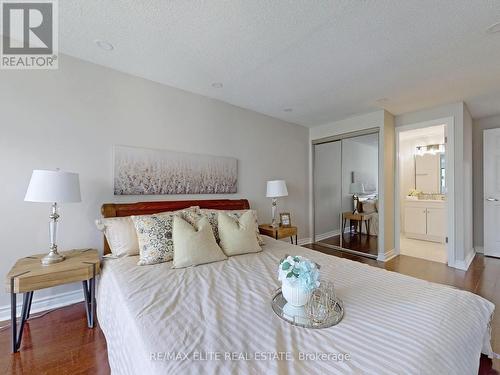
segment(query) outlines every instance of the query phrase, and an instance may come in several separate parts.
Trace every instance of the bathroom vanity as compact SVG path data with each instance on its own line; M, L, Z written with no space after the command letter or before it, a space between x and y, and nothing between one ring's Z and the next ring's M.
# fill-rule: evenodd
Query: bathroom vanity
M410 199L404 199L404 232L407 238L444 243L446 239L446 202L442 200Z

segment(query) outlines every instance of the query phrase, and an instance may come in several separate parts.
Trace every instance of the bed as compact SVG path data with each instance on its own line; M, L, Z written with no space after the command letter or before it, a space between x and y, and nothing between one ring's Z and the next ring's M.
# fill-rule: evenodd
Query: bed
M225 261L183 269L172 269L169 263L138 267L136 256L104 260L97 295L97 312L99 323L107 339L109 363L114 374L210 374L324 374L328 373L343 374L477 374L481 353L491 355L489 322L494 309L493 304L477 295L450 287L417 279L264 237L265 241L262 252L231 257ZM321 264L321 278L334 281L338 296L344 301L345 315L339 325L330 328L313 330L292 326L275 316L270 306L270 297L279 284L277 280L277 264L285 254L302 255ZM171 210L197 205L202 207L236 209L248 208L247 200L190 201L185 203L123 204L102 206L104 216L122 216Z

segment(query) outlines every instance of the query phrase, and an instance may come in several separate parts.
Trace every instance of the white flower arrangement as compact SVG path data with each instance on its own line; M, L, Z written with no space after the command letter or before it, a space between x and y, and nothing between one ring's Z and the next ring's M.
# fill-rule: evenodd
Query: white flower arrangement
M312 291L320 285L319 278L320 277L319 270L320 266L317 264L301 256L286 256L280 262L278 275L278 279L283 283L287 283L291 286L296 287L300 286L301 287L308 291Z

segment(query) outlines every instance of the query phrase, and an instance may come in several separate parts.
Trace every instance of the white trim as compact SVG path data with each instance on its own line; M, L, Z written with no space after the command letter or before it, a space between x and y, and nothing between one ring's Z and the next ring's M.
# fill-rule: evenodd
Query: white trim
M471 249L471 250L468 257L465 261L455 261L455 263L454 267L462 270L467 271L474 258L476 254L476 250L475 249Z
M474 249L476 253L484 254L484 247L482 246L475 246Z
M84 300L82 289L75 289L77 290L39 298L32 301L31 315L44 311L77 303ZM11 307L9 303L8 305L0 306L0 321L10 321L11 315ZM20 317L22 306L22 299L19 295L17 298L17 316ZM36 297L36 290L34 295Z
M458 262L455 261L455 200L454 177L455 173L454 160L455 149L454 134L455 126L454 116L402 126L395 127L396 157L395 178L395 253L400 255L401 211L400 203L399 164L399 137L401 132L416 129L440 125L445 125L445 134L447 141L445 157L446 163L446 182L447 190L446 199L447 221L447 232L448 242L446 245L448 260L448 266L463 269L457 266Z
M321 234L315 236L315 241L317 242L333 236L339 235L341 234L341 230L335 230L331 231Z
M380 251L377 258L377 262L378 261L386 262L394 258L399 255L395 250L396 249L391 249L387 251L383 252L385 253L380 253Z
M299 239L298 242L298 246L307 245L305 244L310 244L312 243L312 239L310 237L306 237L306 238Z

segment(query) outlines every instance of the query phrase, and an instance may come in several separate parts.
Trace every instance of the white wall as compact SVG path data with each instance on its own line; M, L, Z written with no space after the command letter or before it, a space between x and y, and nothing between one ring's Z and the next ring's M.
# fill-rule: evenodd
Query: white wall
M464 249L465 253L464 258L466 263L472 260L475 253L473 243L473 179L472 138L472 125L473 123L471 115L466 105L464 105L463 108L464 133L463 138L463 168L464 196L463 215L465 232L464 230Z
M378 260L383 261L392 258L395 254L395 191L395 161L396 157L395 150L395 119L393 115L387 111L383 111L383 121L379 136L379 227L379 251Z
M384 120L384 110L383 110L373 112L348 118L346 119L328 123L310 128L309 134L311 140L315 140L336 135L338 135L355 131L364 130L374 128L380 128L381 124Z
M2 212L0 223L2 241L0 274L4 276L19 257L47 251L49 205L22 202L33 168L59 168L80 173L82 203L62 205L59 238L59 248L102 247L102 236L94 227L93 220L100 216L100 207L104 202L201 198L217 198L221 196L144 196L114 197L112 183L112 146L116 144L193 152L236 157L239 164L238 194L222 196L225 198L249 198L252 207L257 208L261 223L270 221L270 201L265 198L265 182L271 179L286 179L290 196L280 200L280 210L291 212L293 223L299 226L299 237L308 237L308 129L207 98L158 84L62 55L57 71L0 71L0 107L1 111L0 162L1 177L0 190ZM80 289L80 284L36 292L33 300L65 291ZM0 315L9 302L8 294L0 293Z
M487 129L500 128L500 115L474 120L472 128L472 141L473 179L474 182L473 187L473 219L474 231L473 242L476 250L483 251L484 241L483 222L484 224L484 209L483 172L483 131Z

